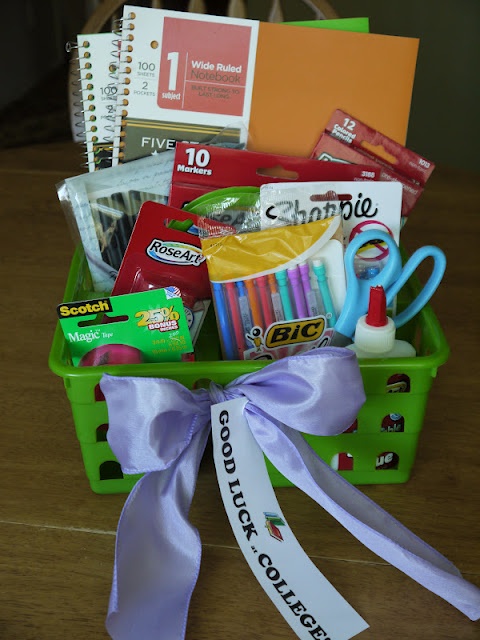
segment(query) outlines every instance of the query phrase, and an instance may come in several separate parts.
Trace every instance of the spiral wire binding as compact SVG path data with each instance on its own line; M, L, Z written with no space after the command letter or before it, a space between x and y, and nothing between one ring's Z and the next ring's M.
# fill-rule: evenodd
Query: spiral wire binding
M77 44L69 41L65 45L66 52L70 54L69 83L72 89L69 93L69 98L71 118L71 127L74 140L82 143L86 143L86 135L84 117L83 101L81 84L80 69L80 61Z
M85 164L90 170L97 170L111 165L113 150L114 127L117 95L118 51L118 40L112 40L110 54L113 58L108 66L108 77L110 81L102 89L103 94L111 104L106 107L107 111L104 115L105 103L102 104L102 110L101 114L102 120L108 120L108 124L97 127L95 123L97 117L95 113L94 76L95 72L89 59L88 47L93 45L88 39L88 35L78 37L84 39L79 41L84 46L78 45L79 72L80 82L84 82L82 89L83 111L85 121L86 143L86 149L83 154L86 158ZM89 133L93 135L89 139ZM93 93L84 93L90 91ZM90 111L90 117L87 116Z
M120 55L119 45L121 44L119 38L112 40L112 47L111 54L112 60L109 66L109 77L111 81L106 87L110 92L110 98L113 103L112 108L107 116L109 124L105 125L105 129L110 135L104 137L104 142L108 142L112 144L112 151L113 149L113 141L115 130L115 118L117 98L118 88L118 79Z
M122 139L125 135L126 118L128 115L128 102L129 89L127 85L131 82L129 76L131 72L131 68L127 66L121 71L122 62L128 64L131 60L131 56L127 55L133 51L133 44L134 36L131 32L126 35L126 31L132 31L136 28L133 22L136 16L134 12L130 12L128 16L115 21L114 32L120 36L120 40L118 70L118 78L117 82L118 90L124 96L122 100L117 102L117 111L115 119L115 131L113 141L113 146L118 149L118 164L122 164L124 159L124 151L125 143ZM123 23L129 23L128 25Z
M116 42L121 41L122 29L123 18L117 18L112 21L112 33L115 35L119 36L119 40Z
M83 108L81 112L84 118L85 136L85 146L87 143L87 123L86 112L91 111L89 121L92 123L96 121L95 107L92 103L87 109L83 95L83 86L80 91L82 98L82 104ZM77 45L78 53L80 84L81 86L82 74L82 69L87 69L91 68L91 63L87 61L83 67L81 66L81 62L84 58L88 58L88 52L81 55L81 49L88 49L90 43L88 41L85 35L85 39L82 43L82 46ZM86 147L82 155L85 157L83 166L89 168L89 152ZM87 72L84 78L88 81L94 80L91 72ZM85 89L93 91L94 87L92 82L89 82L85 87ZM94 146L98 141L97 136L92 136L91 142ZM95 133L97 125L91 124L90 132ZM91 94L86 99L93 102L94 96L95 95Z

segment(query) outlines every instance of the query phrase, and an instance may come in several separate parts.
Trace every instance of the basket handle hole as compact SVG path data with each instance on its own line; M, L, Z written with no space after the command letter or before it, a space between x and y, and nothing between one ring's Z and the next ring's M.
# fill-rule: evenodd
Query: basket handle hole
M332 468L338 471L353 471L354 467L354 457L351 453L347 452L339 452L332 457L330 464Z
M380 431L382 432L404 432L405 421L404 416L398 413L392 413L385 416L382 420Z
M100 385L98 382L94 390L94 397L96 402L101 401L105 401L105 398L103 393L100 387Z
M103 424L99 425L96 430L96 442L103 442L107 441L108 422Z
M387 381L386 388L387 393L407 393L411 391L410 379L408 375L404 373L397 373L389 377Z
M375 466L375 470L394 470L398 469L399 461L399 456L395 452L389 451L387 452L383 452L378 455L376 459Z
M199 379L198 379L193 383L192 388L193 390L203 388L208 389L212 381L208 378L201 378Z
M356 418L355 421L343 432L344 434L353 433L357 433L358 429L358 421Z
M100 480L123 479L123 475L120 464L116 461L106 461L101 464L99 469L100 473Z

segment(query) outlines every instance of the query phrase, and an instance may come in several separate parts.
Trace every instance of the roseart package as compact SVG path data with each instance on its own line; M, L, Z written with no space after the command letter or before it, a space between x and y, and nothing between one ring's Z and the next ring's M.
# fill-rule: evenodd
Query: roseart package
M368 229L378 229L388 233L399 243L401 225L402 185L397 182L311 182L309 183L269 184L260 187L261 224L262 229L288 224L302 224L338 215L342 218L343 239L344 247L359 233ZM356 259L356 268L358 277L368 277L372 275L371 269L381 269L384 260L388 254L388 250L384 243L372 243L362 248Z
M113 289L113 295L174 286L180 290L193 342L194 344L210 303L211 295L207 267L200 243L198 217L194 214L153 202L147 202L142 205ZM217 232L234 231L218 223L211 222L211 230Z
M434 163L424 158L383 134L341 110L336 110L330 120L318 142L312 154L313 158L331 162L350 163L370 166L380 170L380 181L397 181L401 183L403 189L402 208L402 217L404 222L414 207L424 188L427 181L435 167Z
M267 359L274 360L328 344L333 333L332 329L345 297L345 278L341 229L341 217L337 215L324 220L299 226L288 226L247 233L203 238L202 247L207 263L224 359L231 360Z
M75 366L96 366L120 364L135 364L153 362L180 361L184 355L193 351L192 343L180 293L177 287L168 288L77 302L65 302L57 306L57 313Z
M245 186L258 187L265 183L278 182L336 180L350 181L378 179L380 171L369 166L360 166L338 163L320 164L310 159L197 144L178 143L176 147L169 200L169 205L182 208L189 202L208 192L234 186Z
M173 151L137 160L126 165L106 168L98 171L69 178L57 185L57 193L66 217L73 226L76 241L78 236L83 246L90 270L95 291L107 292L111 291L127 246L139 209L143 202L151 200L166 204L170 190L171 176L173 165Z

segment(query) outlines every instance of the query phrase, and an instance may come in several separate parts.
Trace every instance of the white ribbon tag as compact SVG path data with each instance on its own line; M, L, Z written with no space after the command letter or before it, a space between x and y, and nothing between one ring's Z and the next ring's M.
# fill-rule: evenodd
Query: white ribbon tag
M262 452L255 440L243 415L246 398L240 398L212 405L211 410L214 458L222 499L236 539L245 557L257 579L297 636L303 640L348 640L369 626L319 571L300 546L281 511L270 481Z

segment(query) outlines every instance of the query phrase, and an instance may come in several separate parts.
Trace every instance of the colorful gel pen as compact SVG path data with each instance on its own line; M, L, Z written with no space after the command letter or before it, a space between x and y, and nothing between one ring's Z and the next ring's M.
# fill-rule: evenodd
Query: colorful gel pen
M213 282L212 285L212 290L217 318L224 350L225 358L228 360L234 360L238 359L232 339L230 329L228 312L224 296L223 288L221 283Z
M278 291L277 282L274 274L272 273L267 276L270 292L275 319L277 321L281 321L285 320L285 318L280 295Z
M310 269L308 263L300 263L299 267L303 288L303 290L309 313L311 317L319 315L319 310L316 296L314 291L311 286L310 279Z
M274 323L275 319L273 313L270 293L270 289L268 285L268 281L267 276L258 276L255 280L259 294L262 307L265 324L265 331L270 325Z
M245 341L242 320L237 300L235 282L226 282L225 284L226 296L230 312L230 316L236 343L236 345L240 358L243 359L243 354L245 350Z
M244 281L247 291L250 308L252 316L253 325L255 326L262 327L263 320L261 310L258 303L257 293L255 287L253 279L248 279Z
M329 327L334 327L336 323L337 318L327 280L325 267L322 260L317 259L312 261L312 266L321 294Z
M298 266L297 267L288 268L288 279L289 279L293 295L295 302L297 314L297 318L306 318L308 314L307 308L303 291L300 273Z
M275 273L284 314L284 318L286 321L290 321L294 319L294 315L290 299L288 284L287 271L283 270Z
M237 281L236 284L238 297L238 301L239 309L243 327L243 332L245 336L250 334L253 326L245 283L242 281ZM253 347L254 345L247 338L246 342L249 347Z

